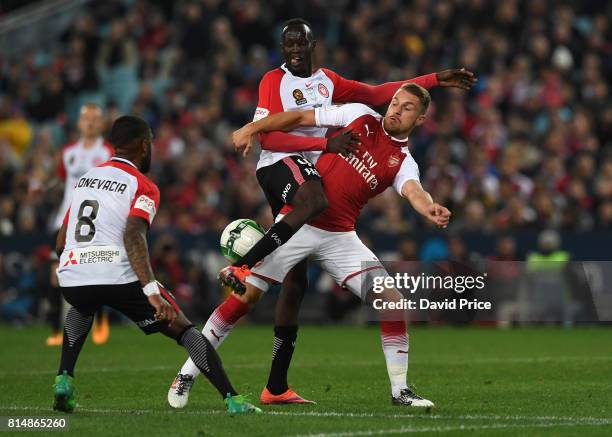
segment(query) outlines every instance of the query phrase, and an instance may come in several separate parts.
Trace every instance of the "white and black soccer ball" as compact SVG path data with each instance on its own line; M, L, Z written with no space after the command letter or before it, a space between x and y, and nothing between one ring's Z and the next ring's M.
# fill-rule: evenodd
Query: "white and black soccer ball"
M221 251L225 258L232 262L236 261L245 255L263 236L265 232L263 228L253 220L249 219L238 219L227 225L221 236L220 243Z

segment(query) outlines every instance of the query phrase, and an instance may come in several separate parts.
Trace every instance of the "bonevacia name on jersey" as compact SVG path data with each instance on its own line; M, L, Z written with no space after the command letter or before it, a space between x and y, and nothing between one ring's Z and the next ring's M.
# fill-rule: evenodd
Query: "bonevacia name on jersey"
M90 188L123 194L127 188L127 184L118 181L95 178L87 177L81 177L78 182L77 188L85 187Z

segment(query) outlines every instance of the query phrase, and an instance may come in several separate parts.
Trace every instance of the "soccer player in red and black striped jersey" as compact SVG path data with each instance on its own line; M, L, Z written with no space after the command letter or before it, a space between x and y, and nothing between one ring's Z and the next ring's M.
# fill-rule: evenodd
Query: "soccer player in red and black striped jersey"
M262 150L257 167L257 177L275 217L284 205L291 204L294 208L274 225L244 257L220 272L220 280L240 293L245 290L244 280L254 265L291 238L304 224L324 211L328 205L319 174L313 163L321 153L349 153L355 150L358 140L348 132L338 136L326 138L327 128L301 127L288 132L271 132L260 135ZM254 117L255 121L275 113L294 110L306 110L338 103L356 102L371 105L382 105L388 103L400 85L408 81L390 82L375 86L347 79L327 68L320 68L313 72L313 53L316 43L309 23L301 19L292 19L285 23L281 36L281 50L285 63L264 75L259 86L259 98ZM283 311L278 311L275 323L275 343L281 345L274 356L279 363L289 362L297 335L296 319L299 302L284 300L288 293L282 293L279 304ZM209 320L202 331L215 345L220 341L214 335L249 311L234 295L230 295ZM437 86L448 86L469 89L476 80L471 72L460 69L425 75L409 80L427 89ZM178 408L185 406L193 379L199 372L188 359L175 379L168 393L169 404ZM283 282L283 287L303 290L307 288L306 260L295 266ZM290 389L271 374L269 385L272 393L284 396Z

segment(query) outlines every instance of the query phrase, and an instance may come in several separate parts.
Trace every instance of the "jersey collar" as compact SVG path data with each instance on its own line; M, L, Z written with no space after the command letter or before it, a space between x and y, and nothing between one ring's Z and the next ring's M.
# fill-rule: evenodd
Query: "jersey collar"
M299 76L294 76L286 66L286 63L284 63L279 67L287 74L288 74L293 77L297 77ZM312 72L310 77L312 77L319 72L320 69L318 69L313 72ZM308 78L303 78L299 77L302 79L306 79Z
M386 135L393 141L399 143L403 146L404 146L408 143L409 139L409 137L407 137L404 139L399 139L394 137L387 132L384 127L384 117L382 117L381 120L381 126L385 135Z
M130 161L126 159L114 156L109 160L120 162L131 166L136 169L138 168Z

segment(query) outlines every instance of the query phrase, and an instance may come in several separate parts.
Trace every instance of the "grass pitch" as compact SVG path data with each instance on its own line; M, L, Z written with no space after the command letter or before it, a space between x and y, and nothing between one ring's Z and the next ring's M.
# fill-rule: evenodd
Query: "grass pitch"
M129 435L133 436L302 435L341 436L396 435L403 433L501 435L612 435L612 328L537 328L506 330L466 328L415 328L411 330L409 381L417 393L434 401L437 407L430 412L390 406L388 381L377 328L305 327L300 330L290 381L299 393L318 402L315 406L264 407L265 415L228 417L220 399L204 378L196 382L187 408L175 412L166 403L167 388L187 353L162 335L146 337L133 327L113 327L109 344L95 347L88 339L76 368L77 411L70 416L70 434L93 436ZM44 346L46 328L14 329L0 326L0 416L59 415L51 411L52 385L61 350ZM236 388L256 400L267 379L272 345L271 327L243 326L238 327L219 351Z

